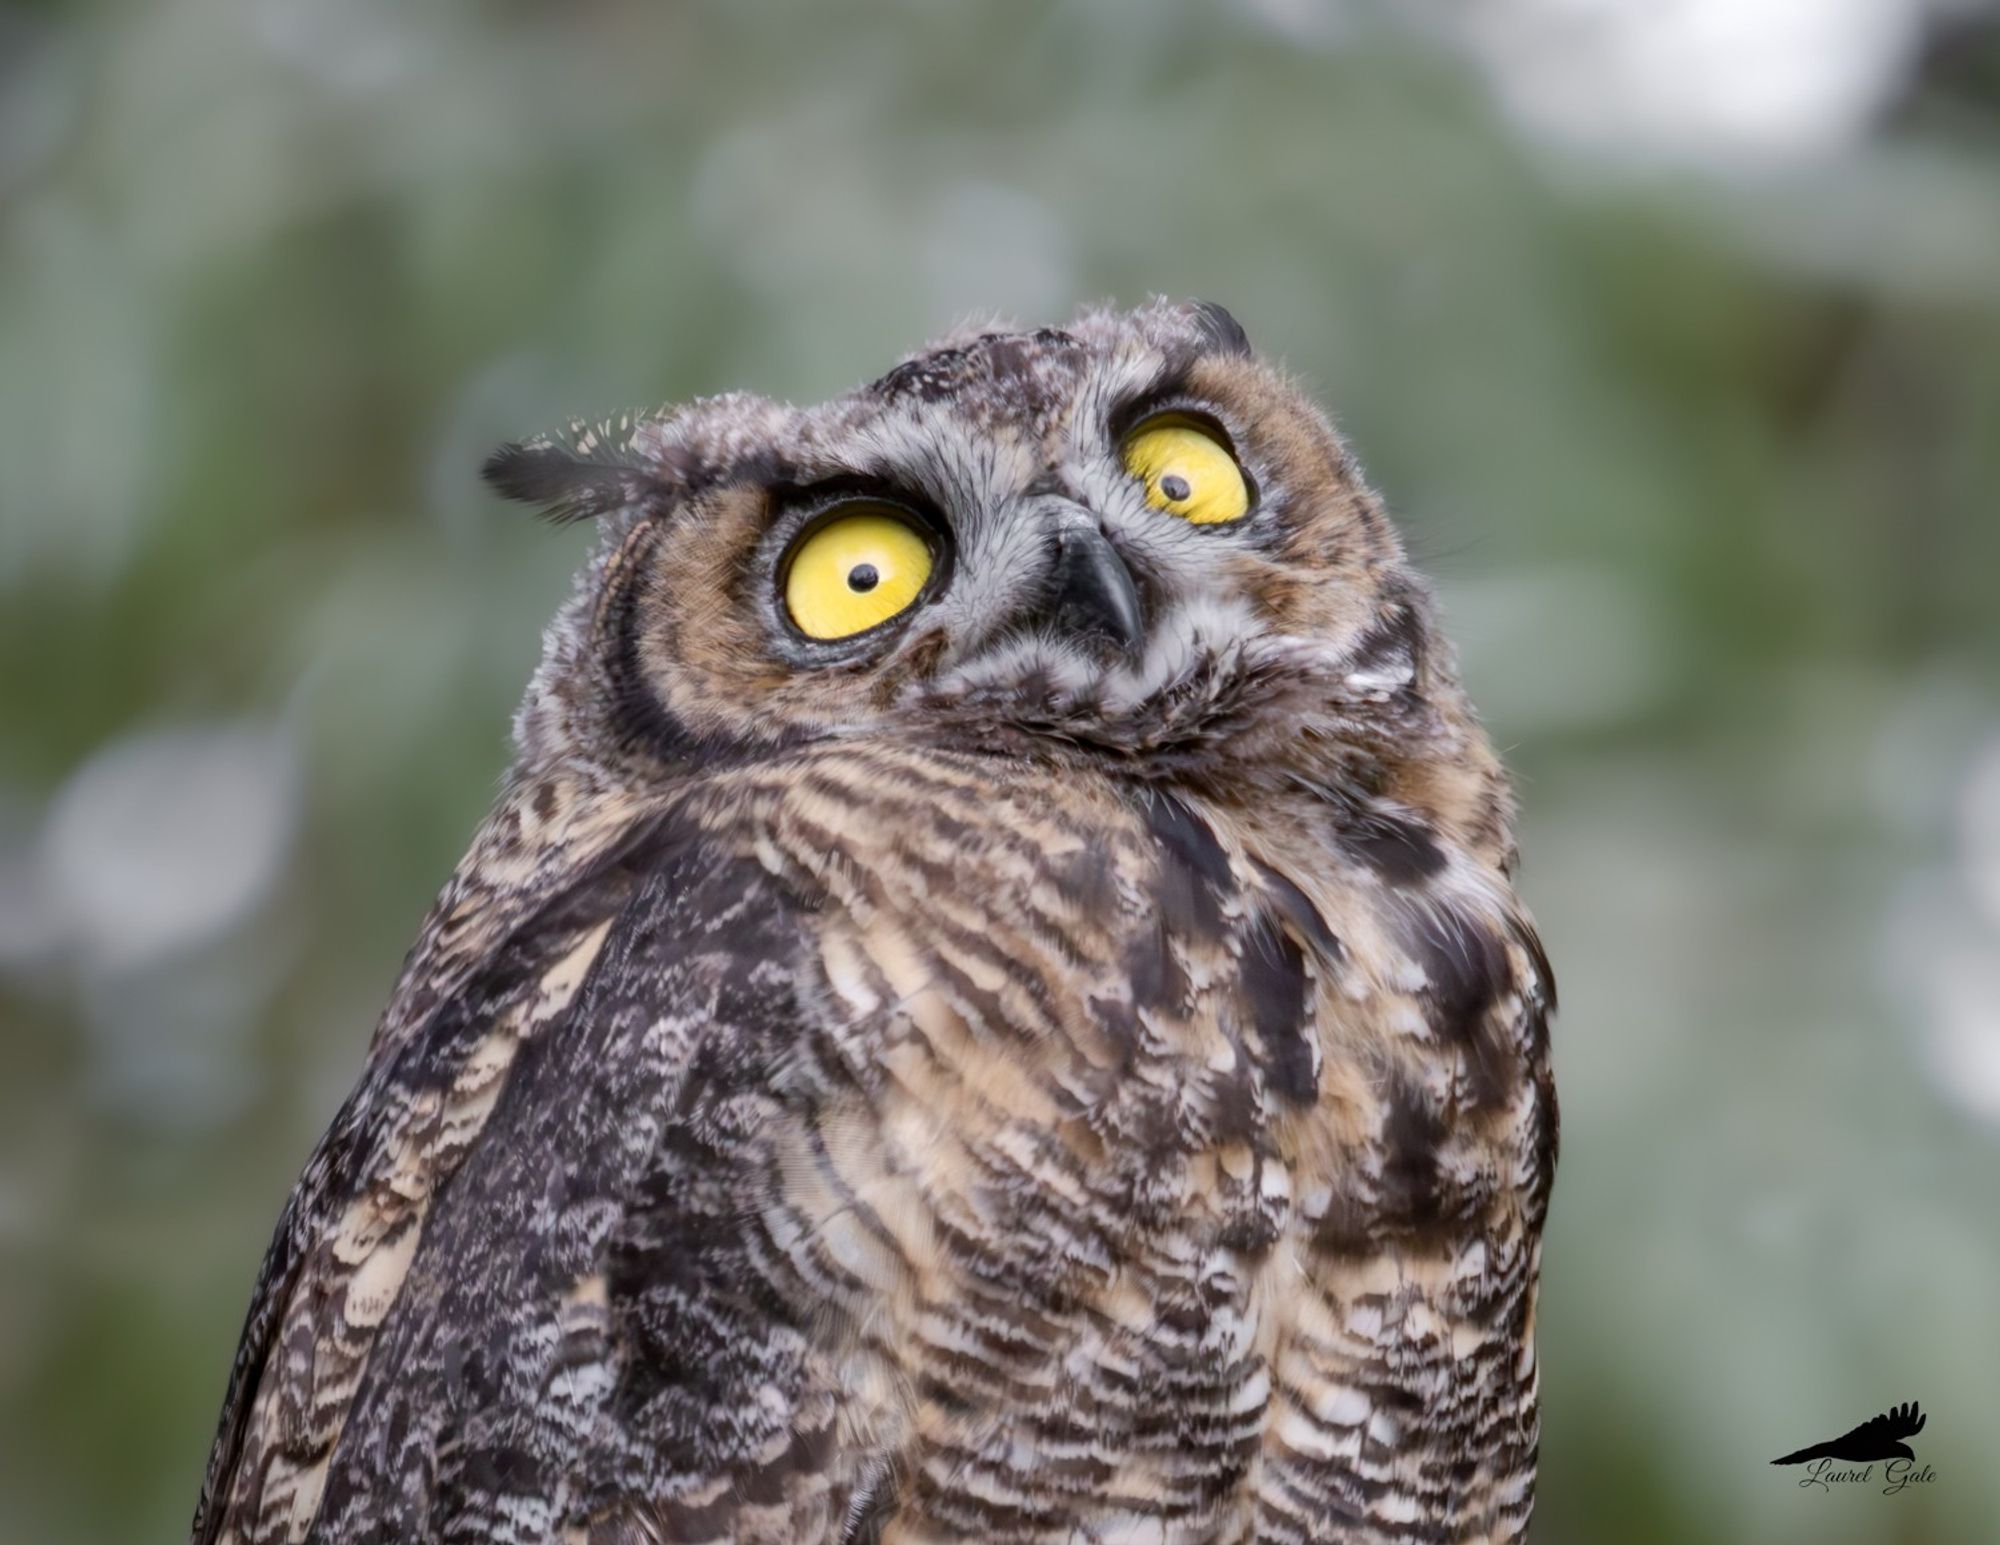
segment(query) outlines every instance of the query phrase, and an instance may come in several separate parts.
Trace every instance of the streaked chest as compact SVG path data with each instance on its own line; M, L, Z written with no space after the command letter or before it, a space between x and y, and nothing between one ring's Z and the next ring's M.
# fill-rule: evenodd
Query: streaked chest
M769 867L822 896L812 978L819 1001L786 1098L812 1117L787 1129L767 1228L799 1294L819 1306L829 1375L851 1394L856 1434L903 1454L939 1527L992 1528L1085 1486L1117 1517L1219 1518L1288 1466L1363 1468L1367 1447L1406 1454L1424 1406L1467 1379L1486 1387L1483 1422L1533 1384L1519 1358L1554 1135L1541 1024L1547 990L1537 952L1498 876L1444 853L1422 864L1381 857L1310 808L1250 815L1181 796L1066 783L959 759L848 752L811 761L742 796L729 817ZM1452 1435L1490 1453L1496 1484L1533 1442L1515 1429ZM1414 1497L1424 1481L1398 1458L1378 1484Z

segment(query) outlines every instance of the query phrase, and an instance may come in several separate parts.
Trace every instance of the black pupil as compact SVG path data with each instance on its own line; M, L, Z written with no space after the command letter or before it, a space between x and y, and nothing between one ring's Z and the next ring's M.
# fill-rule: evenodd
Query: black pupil
M875 588L880 580L879 572L873 564L863 563L857 565L850 570L847 579L850 589L859 593L865 593Z
M1191 490L1189 482L1182 476L1175 474L1167 474L1161 478L1161 490L1170 501L1185 501L1190 496Z

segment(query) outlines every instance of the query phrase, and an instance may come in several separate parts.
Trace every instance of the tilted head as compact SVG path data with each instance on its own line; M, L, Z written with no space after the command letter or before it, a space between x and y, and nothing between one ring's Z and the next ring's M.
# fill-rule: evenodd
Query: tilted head
M1088 310L1064 329L972 332L928 348L855 392L809 409L733 394L499 451L486 470L495 487L564 519L597 518L601 548L557 624L517 728L526 764L580 758L623 779L670 775L681 766L833 736L884 735L1100 768L1135 778L1304 787L1363 779L1450 819L1450 804L1505 801L1490 789L1432 787L1445 764L1476 785L1489 761L1395 533L1322 414L1253 349L1221 307L1158 301L1130 313Z

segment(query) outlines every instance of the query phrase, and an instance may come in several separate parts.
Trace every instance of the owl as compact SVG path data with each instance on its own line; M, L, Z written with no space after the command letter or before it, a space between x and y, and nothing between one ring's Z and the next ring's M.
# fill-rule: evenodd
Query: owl
M598 532L518 714L513 772L409 955L358 1080L292 1192L258 1279L192 1531L200 1545L420 1541L644 1545L710 1543L1516 1541L1529 1523L1537 1452L1536 1286L1558 1131L1546 1036L1553 978L1513 887L1512 798L1399 538L1328 422L1219 306L1161 301L1035 330L965 330L830 403L803 409L736 393L502 449L486 467L497 490Z

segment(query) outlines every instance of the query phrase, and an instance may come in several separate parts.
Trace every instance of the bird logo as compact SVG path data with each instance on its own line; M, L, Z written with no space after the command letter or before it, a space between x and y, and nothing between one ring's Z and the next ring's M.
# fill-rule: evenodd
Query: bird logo
M1839 1437L1809 1446L1771 1461L1774 1465L1800 1464L1819 1459L1829 1459L1857 1463L1871 1463L1879 1460L1914 1459L1915 1455L1905 1440L1923 1429L1926 1419L1916 1402L1908 1402L1863 1422Z

